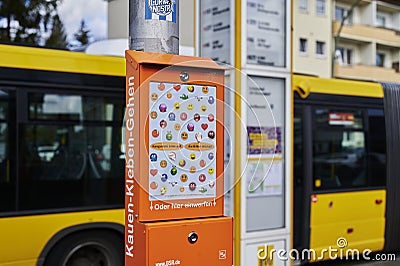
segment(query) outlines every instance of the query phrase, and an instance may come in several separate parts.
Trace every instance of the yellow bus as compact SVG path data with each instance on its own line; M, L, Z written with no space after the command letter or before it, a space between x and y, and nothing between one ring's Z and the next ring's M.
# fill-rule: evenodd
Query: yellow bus
M338 258L356 252L362 259L363 252L398 252L400 248L400 205L398 189L400 185L400 169L398 161L398 149L400 145L400 133L399 129L400 119L400 86L395 84L319 78L299 75L293 75L294 105L294 214L294 248L300 251L307 250L316 251L317 257L303 258L305 262Z
M90 55L65 51L4 45L0 45L0 265L123 265L123 200L124 156L121 147L121 132L125 100L125 64L123 58Z
M98 56L64 51L8 45L0 45L0 265L43 265L47 266L104 265L123 266L124 214L124 155L122 147L122 129L125 101L125 60L121 57ZM398 193L400 169L396 160L399 130L398 121L390 115L399 113L398 96L385 95L385 86L377 83L324 79L295 75L292 82L294 93L294 212L292 217L294 226L294 247L298 250L315 250L319 254L325 249L343 244L344 249L399 251L400 219Z

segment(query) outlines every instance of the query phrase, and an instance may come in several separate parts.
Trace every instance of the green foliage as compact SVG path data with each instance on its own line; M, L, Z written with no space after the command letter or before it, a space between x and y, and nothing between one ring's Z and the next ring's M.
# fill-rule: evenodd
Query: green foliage
M50 37L46 40L45 46L49 47L60 48L66 48L68 44L67 39L67 35L66 35L64 26L58 15L56 15L53 20L53 24Z
M6 19L6 26L0 28L0 41L36 45L44 45L45 37L51 30L51 26L58 25L59 28L61 22L57 14L57 6L60 4L61 0L0 0L0 19Z
M85 22L83 18L81 21L79 30L74 35L76 40L80 42L82 46L88 44L91 36L90 35L90 31L87 27L86 23Z

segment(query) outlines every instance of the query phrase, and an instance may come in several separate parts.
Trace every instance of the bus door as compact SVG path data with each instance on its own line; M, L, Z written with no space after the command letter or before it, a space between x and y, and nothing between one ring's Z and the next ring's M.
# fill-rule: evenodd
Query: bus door
M295 179L295 233L294 237L295 247L302 250L308 249L303 260L313 261L338 258L345 256L347 250L356 249L361 252L366 249L373 250L382 250L384 243L385 221L385 132L383 110L355 104L350 105L342 104L332 106L319 101L315 104L296 105L295 118L295 130L299 127L300 137L295 135L294 173Z

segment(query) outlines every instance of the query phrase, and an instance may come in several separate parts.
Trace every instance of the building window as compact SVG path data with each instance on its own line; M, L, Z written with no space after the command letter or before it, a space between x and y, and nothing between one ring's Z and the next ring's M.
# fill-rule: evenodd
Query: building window
M386 17L384 15L378 14L377 13L376 22L376 26L379 27L386 27Z
M345 22L345 24L351 24L352 22L352 14L349 15L349 11L342 7L336 6L335 9L335 20L337 21L341 21L347 16L348 16Z
M376 55L376 66L380 67L384 67L385 59L385 54L383 53L379 53L379 51Z
M316 0L316 14L322 16L326 15L325 14L326 4L325 0Z
M341 65L352 65L353 63L353 50L348 48L339 47L336 51L336 59L339 63Z
M300 12L306 13L307 11L308 13L308 0L299 0L299 8Z
M317 57L325 57L326 55L326 43L321 41L317 41L316 44L316 53Z
M300 54L305 55L307 54L307 48L308 44L307 39L303 38L300 38L299 43L299 48Z
M341 7L335 7L335 20L340 21L345 17L345 9Z

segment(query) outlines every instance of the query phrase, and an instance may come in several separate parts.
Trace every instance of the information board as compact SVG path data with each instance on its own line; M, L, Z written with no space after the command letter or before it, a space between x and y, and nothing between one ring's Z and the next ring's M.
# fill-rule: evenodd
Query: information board
M231 31L231 7L230 0L200 0L200 52L201 56L211 58L215 61L224 63L231 64L230 54L231 50L231 44L230 46L231 38L230 39Z
M286 29L285 25L286 15L286 11L285 0L247 0L247 64L253 64L280 67L285 67L286 43L285 35Z
M252 76L248 81L248 94L247 137L247 154L249 159L246 166L248 190L248 196L252 197L257 196L278 195L282 194L283 188L283 149L284 101L284 80L276 78L265 78Z
M254 76L249 76L247 80L247 137L247 162L245 167L246 175L246 189L247 231L263 230L282 227L284 219L284 191L285 187L284 182L284 170L285 162L284 158L285 106L285 80L281 78L277 78ZM260 215L260 210L264 211Z

